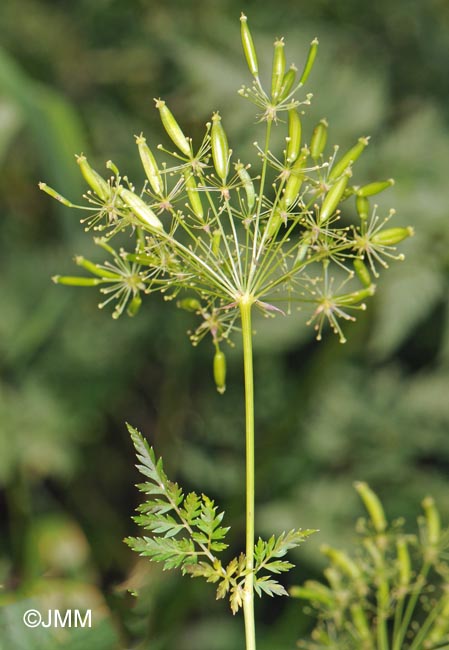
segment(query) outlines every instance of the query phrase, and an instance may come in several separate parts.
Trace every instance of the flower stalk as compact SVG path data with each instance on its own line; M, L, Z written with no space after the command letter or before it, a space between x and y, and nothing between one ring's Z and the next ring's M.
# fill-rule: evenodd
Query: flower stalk
M255 519L255 452L254 419L254 383L252 337L251 313L253 301L249 295L243 295L240 301L240 308L242 331L244 370L245 400L246 459L246 566L247 574L245 579L243 603L246 643L246 650L256 650L254 610L254 541Z

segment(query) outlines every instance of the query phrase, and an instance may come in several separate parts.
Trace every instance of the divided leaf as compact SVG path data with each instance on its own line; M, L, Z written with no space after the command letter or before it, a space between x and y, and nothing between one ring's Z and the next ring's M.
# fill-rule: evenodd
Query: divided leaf
M255 546L255 572L259 572L263 568L273 573L278 573L289 570L293 565L286 561L277 561L269 562L274 558L279 558L285 556L288 551L298 546L305 541L307 537L318 531L315 530L293 530L286 533L284 532L276 538L273 534L267 542L259 538Z
M147 556L156 561L164 562L164 569L172 569L180 567L185 571L188 564L197 562L197 553L195 549L193 541L187 538L176 539L172 539L153 537L145 537L139 538L129 537L124 540L133 550L143 556Z
M243 553L232 559L225 567L215 555L228 547L225 539L230 527L222 526L224 513L220 512L212 499L203 494L199 495L193 492L185 494L178 484L170 481L164 472L162 460L156 458L153 450L137 430L127 424L137 454L138 470L149 480L136 486L147 498L138 508L134 521L145 530L150 531L151 536L129 537L124 540L135 552L162 563L164 570L177 568L193 577L204 577L208 583L217 583L216 599L229 598L231 609L234 614L242 607L246 580L248 573L246 557ZM287 595L285 588L269 575L258 575L263 570L269 574L281 574L291 569L294 565L288 561L280 559L291 549L302 543L314 530L292 530L277 537L271 536L267 542L259 538L254 548L254 590L260 596L264 593L271 595Z
M255 560L255 574L254 589L260 598L263 592L270 596L280 595L289 595L284 587L277 581L267 575L258 576L258 573L263 570L273 574L279 574L288 571L295 566L288 561L276 559L283 557L291 549L300 545L305 539L316 531L314 530L292 530L287 533L284 532L276 538L273 534L267 542L259 538L255 546L254 556Z
M129 537L125 541L132 549L142 555L163 563L165 569L181 568L183 573L189 572L193 576L203 576L209 581L216 582L227 574L213 553L226 549L228 545L223 541L230 528L221 526L224 513L217 512L217 507L211 499L204 494L200 496L193 492L185 495L177 483L170 481L164 471L162 459L157 459L153 450L139 432L131 426L127 425L136 451L138 462L137 469L149 480L137 486L139 490L149 498L137 508L138 515L133 518L139 526L152 533L151 537Z
M288 596L288 592L286 591L284 587L275 580L268 578L268 576L264 576L260 578L257 578L254 584L254 588L259 597L261 597L263 592L272 597L276 595L281 596Z

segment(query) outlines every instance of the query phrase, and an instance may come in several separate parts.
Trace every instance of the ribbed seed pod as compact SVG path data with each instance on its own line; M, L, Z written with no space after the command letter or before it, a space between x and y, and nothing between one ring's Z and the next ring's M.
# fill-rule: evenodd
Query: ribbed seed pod
M305 84L308 78L313 67L314 62L316 57L319 42L316 37L311 43L305 65L303 71L301 75L300 82L301 84Z
M309 154L309 151L307 147L303 147L300 155L292 166L285 188L282 199L282 203L287 209L294 203L298 196L304 177L304 169L307 158Z
M350 606L351 615L354 626L357 631L361 641L365 641L371 639L371 634L370 629L366 615L365 611L360 603L355 603Z
M305 586L294 586L289 589L289 594L293 597L321 603L331 606L335 604L335 599L330 589L324 585L322 585L313 581L307 581Z
M321 223L325 222L335 211L347 187L349 176L345 174L331 187L324 199L322 205L319 218Z
M215 169L219 178L225 183L228 174L230 153L226 134L221 123L221 118L218 112L215 112L212 117L211 142L212 156Z
M249 174L247 170L242 163L239 162L235 164L235 169L244 188L246 194L247 204L248 211L251 212L254 207L255 203L255 190L254 185Z
M191 154L191 149L190 144L176 120L164 101L160 99L154 99L156 107L159 111L162 123L169 137L182 153L189 157Z
M278 100L284 78L286 65L284 46L285 45L282 38L275 41L274 46L274 51L272 71L272 82L271 91L273 100Z
M374 195L379 193L394 185L395 183L394 179L388 179L388 180L370 183L362 187L357 190L357 195L361 197L366 197Z
M360 290L350 293L346 294L342 294L336 297L339 305L344 306L357 305L363 300L374 295L375 293L376 287L373 283L370 286Z
M226 389L226 361L225 354L217 347L214 357L213 364L213 370L214 378L217 390L220 394L224 393Z
M315 127L312 135L310 149L310 153L313 160L317 160L323 152L326 145L327 139L328 122L323 118Z
M356 208L360 218L363 221L367 219L368 218L369 210L369 202L367 198L362 196L356 196Z
M256 78L258 77L258 64L257 57L253 41L247 22L247 17L242 13L240 17L241 25L241 38L244 52L248 67L252 75Z
M357 565L347 554L342 551L337 550L326 545L322 545L321 552L329 558L333 564L349 577L353 579L359 579L361 576L361 571Z
M217 228L212 234L212 247L211 245L213 255L217 256L220 250L221 236L221 231Z
M369 271L367 267L361 259L354 259L353 264L354 270L357 276L360 281L365 287L369 287L371 284L371 279Z
M278 101L281 102L287 97L290 92L292 88L296 78L297 70L296 65L292 64L289 69L284 76L278 98Z
M423 500L422 505L425 514L427 534L427 540L430 546L435 546L439 543L441 534L441 525L440 516L433 498L429 496Z
M373 235L371 239L372 243L382 245L391 246L399 243L405 239L409 237L414 235L414 230L410 227L397 227L395 228L387 229L379 232Z
M104 178L90 166L85 156L82 153L80 156L76 156L76 159L82 174L86 182L102 201L106 201L110 196L110 187Z
M301 138L301 121L298 113L296 109L292 109L288 111L289 120L288 123L288 140L286 158L288 163L292 164L297 158L300 152Z
M56 275L51 278L54 283L59 284L70 286L98 286L102 282L100 278L88 278L72 276L64 276Z
M307 243L303 243L298 249L298 251L297 256L296 256L294 265L295 265L299 264L305 260L310 246L311 245Z
M276 235L279 229L282 224L282 212L280 208L276 208L272 213L268 219L266 226L266 235L269 240Z
M75 263L85 269L97 276L103 278L116 279L120 279L119 275L103 267L99 267L99 266L95 264L81 256L75 256Z
M157 195L161 195L163 191L163 185L162 178L153 154L146 142L145 136L144 138L142 134L140 136L136 136L136 141L143 168L153 190Z
M74 207L74 204L67 199L61 195L55 190L43 182L39 182L38 186L40 190L41 190L67 207Z
M397 553L397 563L399 571L399 583L401 587L408 587L410 583L411 577L411 561L407 543L406 539L403 537L398 538L396 543Z
M204 220L204 212L202 203L200 195L198 191L196 182L194 176L187 170L184 172L185 184L190 205L194 213L200 220Z
M354 486L361 498L377 533L383 533L387 526L384 510L380 500L371 488L364 482L356 482Z
M163 224L147 204L138 196L133 192L122 187L119 191L119 195L124 202L132 211L139 220L144 224L155 230L163 230Z
M195 312L201 309L201 305L198 299L190 297L191 298L185 298L180 300L176 303L178 307L187 311L191 312Z
M361 137L356 144L345 153L337 163L333 166L329 175L329 180L333 180L339 177L346 169L350 165L356 161L360 156L370 141L368 137Z
M141 293L137 293L132 299L129 303L127 309L127 315L131 317L133 317L139 312L142 302L142 298L140 294Z

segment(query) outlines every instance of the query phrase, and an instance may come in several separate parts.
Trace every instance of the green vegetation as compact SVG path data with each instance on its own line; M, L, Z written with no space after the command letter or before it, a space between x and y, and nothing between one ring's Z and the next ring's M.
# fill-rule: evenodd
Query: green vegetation
M351 555L326 545L322 545L322 553L330 560L330 566L324 571L328 586L315 581L307 581L304 586L291 588L291 596L308 600L317 611L319 621L311 635L312 641L299 641L298 647L310 650L338 649L385 650L434 650L447 648L449 641L449 606L447 549L449 542L449 530L441 530L440 516L432 497L425 498L422 503L424 515L418 519L419 535L404 532L404 521L397 520L388 526L381 502L365 483L355 484L369 515L368 521L360 519L356 527L357 543Z
M82 190L73 152L85 151L96 168L101 168L105 151L134 178L144 178L131 134L145 132L148 142L159 142L160 122L148 99L157 92L165 97L185 129L197 142L213 107L220 107L230 142L238 142L241 160L252 160L251 106L235 112L235 90L248 76L235 29L241 6L230 2L214 7L198 2L195 13L183 3L132 7L123 1L55 7L54 3L13 0L0 6L2 50L0 223L2 316L1 320L0 478L7 517L1 536L2 641L12 648L60 647L58 639L31 637L20 621L28 596L41 600L47 591L62 599L82 593L100 606L104 622L90 630L90 643L96 647L118 647L210 649L210 629L217 631L216 650L235 648L241 641L241 623L228 615L227 605L207 600L214 588L137 563L119 539L130 534L129 513L135 502L132 455L122 420L134 422L166 460L167 472L189 491L206 492L234 524L229 534L230 550L240 552L244 523L239 517L244 489L242 383L238 349L227 349L227 389L225 398L211 393L211 358L207 345L194 350L181 337L192 324L192 315L155 300L134 319L115 322L95 310L95 292L58 289L48 282L52 274L73 274L72 253L80 250L89 260L94 254L71 212L39 192L35 185L40 178L75 198ZM362 5L347 1L340 3L321 2L280 8L274 25L272 8L246 5L256 42L270 52L273 32L287 36L292 59L302 62L312 36L320 35L320 52L308 87L317 97L308 109L311 124L326 116L343 151L368 132L373 138L357 166L359 183L392 175L397 181L380 210L396 205L396 222L413 225L418 236L403 245L407 262L395 264L379 282L369 309L345 330L350 341L343 347L328 336L317 346L302 314L268 321L255 319L255 374L263 379L256 391L258 531L264 539L297 523L321 529L290 559L299 566L289 584L318 576L321 561L316 549L324 541L341 549L351 545L350 524L358 507L351 490L352 480L368 480L394 517L413 518L417 499L432 493L447 522L448 410L447 246L449 230L446 195L448 152L446 69L447 12L442 3L405 3ZM305 636L308 623L293 599L270 600L259 607L260 649L271 650ZM62 526L80 558L78 565L55 564ZM127 588L140 593L138 601L126 595ZM220 68L220 84L213 83ZM271 60L261 62L269 71Z

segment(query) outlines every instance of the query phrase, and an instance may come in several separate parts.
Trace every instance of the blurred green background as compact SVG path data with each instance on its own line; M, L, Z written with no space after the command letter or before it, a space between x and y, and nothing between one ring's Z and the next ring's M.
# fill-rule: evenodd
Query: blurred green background
M249 77L241 52L238 18L242 9L248 16L261 59L269 70L273 37L286 36L288 60L301 64L311 38L319 36L320 49L309 87L315 96L304 124L306 135L323 115L330 121L330 140L348 148L361 134L373 137L359 166L360 182L394 176L398 184L380 199L382 208L397 207L397 225L414 225L417 236L403 247L408 258L384 275L367 313L346 329L349 342L342 347L331 334L317 344L302 315L256 324L258 534L267 535L297 526L321 529L294 557L298 566L286 585L320 574L319 544L350 545L354 520L362 511L351 485L355 479L367 480L381 495L392 518L402 514L413 524L422 496L433 493L445 519L449 522L449 191L449 87L446 80L449 46L449 5L443 0L318 0L155 2L148 0L7 0L0 4L0 500L2 511L0 546L0 650L26 650L135 648L141 650L232 650L243 647L243 621L230 615L224 602L215 603L213 587L160 569L136 558L120 540L136 531L130 517L138 499L132 449L124 427L125 419L143 431L165 459L168 473L188 489L203 490L218 501L232 523L232 545L237 551L243 544L244 463L242 373L238 350L229 356L229 386L224 398L216 394L211 377L211 346L207 343L194 350L185 335L193 320L156 297L147 300L138 318L116 321L97 309L97 291L54 287L51 274L73 272L72 256L91 251L90 236L82 232L77 215L38 191L36 183L42 179L76 201L84 189L73 154L83 151L100 170L110 157L132 177L141 178L133 135L142 131L154 143L163 139L152 97L165 97L188 134L199 134L213 110L220 109L233 147L244 161L254 159L251 108L235 92ZM290 649L311 624L297 601L286 599L258 603L260 650ZM26 629L20 617L29 608L93 608L93 627L86 630ZM127 590L139 591L137 601Z

